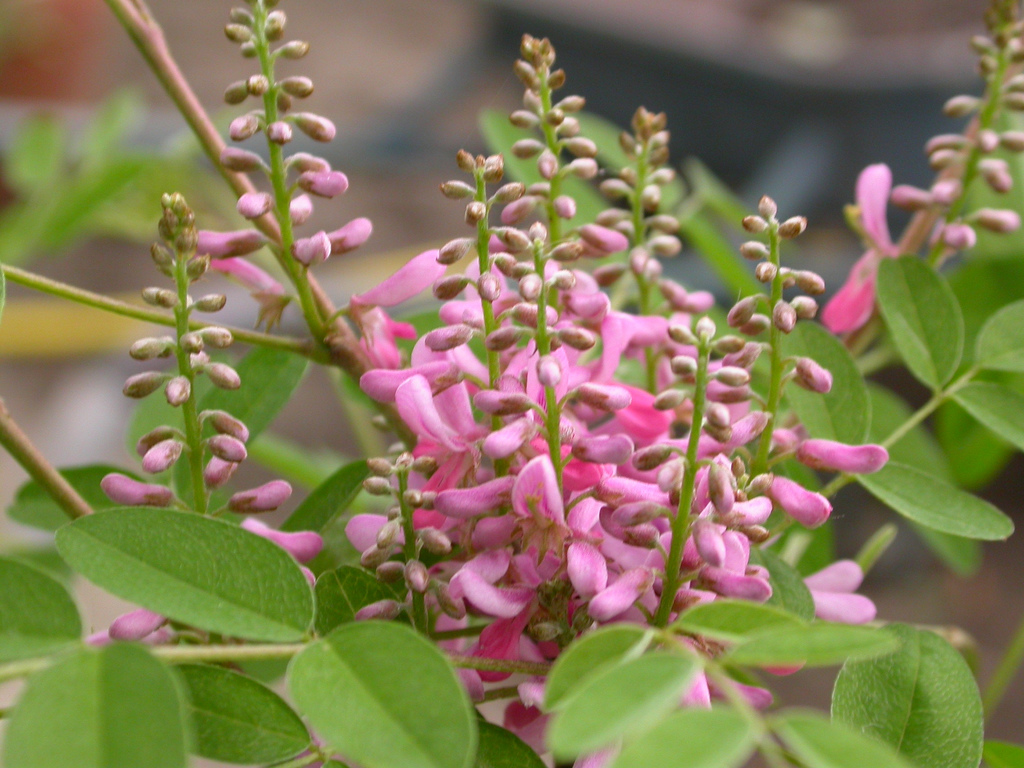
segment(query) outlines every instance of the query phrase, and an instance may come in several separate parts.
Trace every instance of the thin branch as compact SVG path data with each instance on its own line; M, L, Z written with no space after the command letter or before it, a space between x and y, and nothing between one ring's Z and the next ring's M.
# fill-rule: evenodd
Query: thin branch
M35 481L41 485L67 515L73 520L93 513L90 506L56 469L45 458L20 428L11 416L4 402L0 398L0 443L8 452L28 473Z
M24 270L2 264L2 271L11 282L52 295L71 300L81 304L131 318L172 327L176 324L173 314L132 304L83 289ZM320 362L325 362L325 356L308 341L292 337L278 336L241 328L226 326L236 340L250 344L293 352ZM194 320L190 322L190 329L200 329L212 325Z

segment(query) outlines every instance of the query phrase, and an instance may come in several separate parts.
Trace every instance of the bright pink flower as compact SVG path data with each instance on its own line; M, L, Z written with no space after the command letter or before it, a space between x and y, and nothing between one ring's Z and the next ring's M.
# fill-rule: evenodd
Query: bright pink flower
M274 542L301 563L307 562L313 559L323 549L323 541L320 535L311 531L286 532L276 530L257 520L249 518L242 522L241 527L250 532Z
M776 475L769 488L767 495L790 516L806 527L813 528L824 523L828 518L832 510L832 506L826 498L820 494L808 490L795 481Z
M896 257L899 253L898 247L892 242L886 220L886 207L892 184L891 170L885 164L875 164L864 169L858 179L856 189L856 202L860 212L862 227L870 245L869 249L854 265L847 280L836 294L826 305L822 313L822 322L834 333L845 333L857 330L867 322L873 312L875 301L875 282L879 260L884 257Z
M363 293L352 296L352 302L365 306L374 306L391 307L410 299L430 286L445 273L446 267L437 262L438 251L434 249L419 254L378 285Z
M853 446L824 439L811 439L803 442L797 450L797 457L800 462L815 469L861 474L877 472L888 462L889 454L883 446L871 444Z
M138 481L119 473L112 473L105 476L100 483L101 489L115 503L130 506L168 506L174 498L173 492L165 486L145 483Z

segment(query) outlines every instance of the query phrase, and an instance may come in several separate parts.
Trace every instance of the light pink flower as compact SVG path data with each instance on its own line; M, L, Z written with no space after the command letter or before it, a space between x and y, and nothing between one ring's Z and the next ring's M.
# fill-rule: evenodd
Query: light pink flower
M862 226L870 245L869 249L854 265L846 282L826 305L822 313L822 322L834 333L845 333L855 331L866 323L873 311L875 303L875 282L879 260L884 257L896 257L900 251L891 239L886 219L886 207L892 184L892 173L885 164L874 164L864 169L859 176L856 187L856 202L860 212Z
M851 560L838 560L804 579L807 586L814 600L816 617L825 620L853 624L862 624L874 620L877 611L873 602L868 598L854 593L864 578L863 571L857 563Z

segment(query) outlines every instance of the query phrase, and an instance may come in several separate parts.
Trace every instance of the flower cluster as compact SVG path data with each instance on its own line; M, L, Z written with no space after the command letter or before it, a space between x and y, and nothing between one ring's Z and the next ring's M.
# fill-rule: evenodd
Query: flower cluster
M965 213L967 191L978 178L994 193L1005 196L1014 184L1007 161L998 152L1018 153L1024 150L1024 132L1007 127L1003 115L1024 112L1024 73L1007 78L1010 68L1024 61L1022 29L1011 6L994 4L987 20L991 36L978 35L971 40L988 88L983 98L961 94L948 99L943 111L950 118L974 117L964 134L939 134L928 141L924 149L937 178L928 190L900 184L893 189L891 170L884 164L869 165L858 178L856 190L855 225L869 249L853 266L847 280L824 309L821 321L835 333L855 332L867 323L875 309L875 281L879 260L915 251L922 244L914 241L914 227L908 228L909 238L894 244L887 223L887 202L918 214L931 232L929 261L937 265L954 253L971 249L977 241L977 229L1006 234L1020 228L1020 215L1011 208L982 207Z
M442 324L417 339L406 365L399 365L398 347L364 339L380 366L362 376L361 388L378 402L391 403L418 438L413 451L372 461L368 492L392 499L384 514L356 514L345 528L364 565L386 581L405 581L406 601L385 600L364 608L356 618L392 618L404 610L421 631L480 632L475 642L452 640L453 648L481 658L545 661L595 625L624 621L663 627L692 605L727 598L764 602L772 596L771 575L753 553L792 521L814 528L830 517L830 501L774 469L789 457L818 470L853 473L876 472L889 457L880 445L851 446L812 437L799 423L777 424L784 387L790 384L828 393L832 376L812 359L784 357L780 339L818 310L811 295L783 296L792 287L817 295L825 288L819 275L780 266L780 242L800 235L807 223L800 216L780 221L768 197L743 225L761 237L741 246L769 291L741 299L726 314L735 334L722 334L708 315L712 299L662 277L659 257L678 253L677 223L659 209L658 187L672 178L659 167L667 158L664 117L641 110L621 142L635 162L602 188L632 207L608 209L597 223L579 223L562 183L568 176L594 177L596 146L582 137L572 113L584 105L581 97L552 98L565 79L548 41L525 37L516 71L527 86L523 108L512 115L513 124L537 128L538 135L512 147L519 157L535 157L541 183L503 183L503 159L458 153L457 164L472 179L442 184L446 197L467 200L464 219L476 232L421 255L357 302L391 307L432 285ZM809 580L821 617L862 623L875 617L871 602L857 594L859 566L847 562ZM505 723L529 740L539 732L541 680L523 683ZM625 312L601 288L632 272L643 311ZM507 678L506 673L460 670L470 692L480 699L486 682ZM685 698L688 703L707 705L714 691L701 676ZM766 395L752 384L761 357L770 362ZM757 707L771 700L766 690L743 688ZM716 646L693 637L694 647L713 654ZM501 226L491 226L492 208L501 205ZM474 256L458 273L444 270ZM634 360L645 373L631 375Z

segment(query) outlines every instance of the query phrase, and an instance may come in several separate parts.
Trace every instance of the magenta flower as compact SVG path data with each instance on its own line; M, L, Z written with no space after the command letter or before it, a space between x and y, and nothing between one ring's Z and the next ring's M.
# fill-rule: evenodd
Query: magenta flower
M856 202L859 209L863 231L869 242L870 248L854 265L846 282L824 308L821 318L823 323L834 333L845 333L855 331L866 323L874 310L875 300L875 286L878 264L883 257L896 257L899 253L898 246L892 242L886 219L886 207L892 184L891 170L884 164L874 164L864 169L859 176L856 187Z

